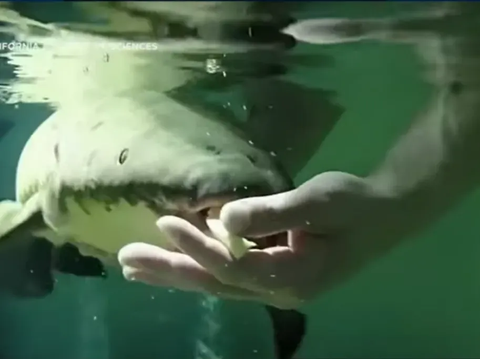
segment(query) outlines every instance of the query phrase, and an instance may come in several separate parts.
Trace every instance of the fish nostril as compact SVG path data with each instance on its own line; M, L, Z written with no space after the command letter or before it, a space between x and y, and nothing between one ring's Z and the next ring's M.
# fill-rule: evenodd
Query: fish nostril
M54 154L56 162L58 163L60 158L59 157L59 146L57 142L54 147Z
M124 164L128 157L128 154L129 150L127 149L123 149L120 154L118 158L118 162L120 165Z
M253 164L255 165L257 162L256 158L250 155L247 155L247 159Z
M221 150L220 150L214 146L208 145L210 146L206 146L206 150L215 154L216 155L220 155L222 153Z

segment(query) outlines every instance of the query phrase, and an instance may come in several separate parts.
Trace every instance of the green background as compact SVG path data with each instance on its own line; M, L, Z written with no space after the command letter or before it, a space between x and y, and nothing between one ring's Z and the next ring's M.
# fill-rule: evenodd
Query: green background
M306 308L310 318L309 333L298 357L302 359L327 358L480 358L480 242L479 199L477 195L472 196L426 233L410 241L344 286L320 298ZM56 292L45 300L13 301L2 297L0 303L0 359L113 359L191 358L199 332L205 331L201 317L208 309L200 307L201 298L194 295L170 292L124 282L116 273L106 282L60 277ZM321 171L336 169L364 175L383 158L385 153L426 102L432 90L422 80L422 66L410 46L364 43L322 47L321 52L335 58L333 66L295 73L296 80L314 86L335 89L346 112L318 152L296 179L300 183ZM266 316L259 305L233 302L223 302L214 309L222 327L210 344L227 359L271 358L270 326ZM16 162L23 145L38 123L48 116L49 111L40 106L21 106L17 108L1 106L2 117L18 121L16 128L0 141L0 196L12 198ZM328 3L322 10L330 15L353 16L383 16L406 10L399 3L365 7L349 3L336 4ZM303 46L296 51L305 52L320 51L319 47Z

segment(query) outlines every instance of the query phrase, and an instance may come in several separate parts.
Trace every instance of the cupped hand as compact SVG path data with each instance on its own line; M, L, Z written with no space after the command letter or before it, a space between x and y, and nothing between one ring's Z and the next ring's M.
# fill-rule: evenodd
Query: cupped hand
M225 298L258 301L281 308L296 308L306 301L342 282L379 255L394 245L396 236L392 231L391 223L396 222L396 201L381 194L366 180L343 172L328 172L319 175L292 191L269 196L243 199L226 204L222 209L220 218L230 232L243 237L254 238L284 232L288 237L288 245L248 251L242 258L236 260L221 242L207 235L185 220L171 216L161 217L156 224L180 251L174 252L142 243L128 244L119 253L119 260L126 278L156 286L171 287L187 291L205 292Z

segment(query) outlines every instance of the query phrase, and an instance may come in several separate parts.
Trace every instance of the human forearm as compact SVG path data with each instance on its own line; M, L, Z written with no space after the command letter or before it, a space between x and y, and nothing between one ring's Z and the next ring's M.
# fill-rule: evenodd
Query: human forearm
M467 39L460 41L436 39L426 44L433 47L423 47L425 58L429 63L429 69L434 69L430 74L436 88L433 97L425 112L415 121L409 130L400 139L377 170L373 172L369 178L379 190L388 195L402 200L409 210L423 213L427 215L443 211L476 187L480 180L480 67L477 63L480 58L480 48L478 43L473 43Z

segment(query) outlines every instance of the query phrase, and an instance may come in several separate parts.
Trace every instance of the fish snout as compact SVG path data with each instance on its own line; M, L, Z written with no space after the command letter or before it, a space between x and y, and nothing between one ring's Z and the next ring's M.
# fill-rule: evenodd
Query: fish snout
M218 236L219 231L211 227L213 223L216 227L221 226L220 231L226 236L230 235L219 220L222 207L226 204L233 201L249 197L263 196L272 194L291 189L293 185L288 177L287 177L280 171L270 169L266 171L264 168L256 168L252 171L245 167L243 172L232 171L227 174L217 176L203 183L198 191L199 195L196 200L191 203L176 215L188 221L203 232L210 236L221 240ZM248 240L256 244L255 248L266 248L286 244L287 240L286 233L257 237L245 237L244 239Z

